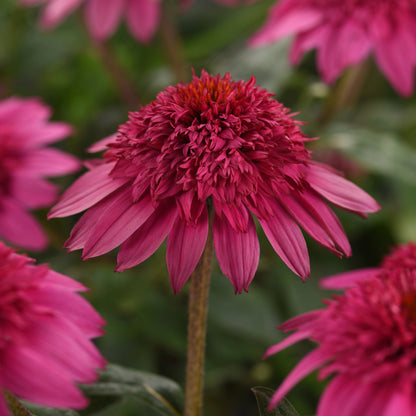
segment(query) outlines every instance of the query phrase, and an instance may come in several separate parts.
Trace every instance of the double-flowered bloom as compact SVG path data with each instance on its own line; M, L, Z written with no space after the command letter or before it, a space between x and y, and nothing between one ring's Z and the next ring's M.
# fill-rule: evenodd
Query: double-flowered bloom
M37 98L21 98L13 97L0 101L0 238L25 249L38 250L44 249L47 244L47 238L41 226L29 212L36 209L50 207L56 200L58 192L57 186L45 180L45 178L58 176L76 171L81 166L76 158L61 151L47 146L48 144L61 140L72 132L71 126L65 123L48 121L52 111Z
M414 88L414 72L416 65L416 2L412 0L335 0L280 0L272 8L265 24L250 40L252 45L260 45L270 43L289 35L294 35L295 39L290 52L290 61L295 65L299 63L304 53L312 49L317 49L317 63L320 74L326 82L331 83L349 66L356 65L372 53L380 69L399 93L406 96L411 94Z
M379 268L365 269L344 273L324 280L323 286L330 288L348 288L343 295L336 296L326 302L326 309L310 312L288 321L279 327L285 331L296 331L284 340L267 351L266 356L274 354L303 339L310 339L318 344L315 350L302 359L281 385L272 398L270 407L274 407L297 382L311 372L319 368L319 378L333 377L321 397L316 416L351 416L355 415L376 416L411 416L416 414L416 243L410 243L396 249L384 260Z
M97 379L96 368L103 368L105 361L90 339L102 334L103 320L87 301L75 292L87 290L82 284L52 270L46 265L35 265L33 260L23 255L17 254L0 241L0 388L27 400L43 405L61 408L83 408L89 403L74 383L91 383ZM0 416L8 416L9 412L3 394L0 394Z
M351 249L340 222L324 200L360 215L378 210L379 206L369 195L328 167L314 162L304 144L308 140L286 107L272 98L270 93L256 86L254 77L248 81L233 81L229 74L213 76L203 71L200 77L194 76L192 82L169 87L158 95L157 99L139 111L130 113L129 121L120 127L117 135L101 143L102 150L106 149L101 164L96 164L70 187L50 213L50 217L63 217L87 210L75 226L65 246L71 250L83 249L83 259L101 255L120 245L117 270L121 271L139 264L155 252L167 236L167 264L173 290L178 293L196 266L206 243L209 224L209 210L215 210L213 233L216 255L222 271L230 280L237 292L247 290L258 266L259 246L253 214L257 218L272 246L287 265L302 278L310 276L308 252L300 227L321 244L338 255L351 255Z

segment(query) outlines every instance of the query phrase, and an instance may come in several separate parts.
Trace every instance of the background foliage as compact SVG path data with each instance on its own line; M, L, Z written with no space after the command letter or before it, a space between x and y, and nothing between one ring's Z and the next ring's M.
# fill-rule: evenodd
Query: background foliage
M309 144L316 157L345 171L348 177L376 198L383 207L382 211L364 220L337 210L351 242L354 254L351 259L340 260L313 241L308 241L312 266L312 278L304 283L286 268L260 232L261 255L259 268L248 293L235 296L231 285L214 264L209 314L206 379L206 416L253 416L258 414L256 400L250 388L260 385L275 389L309 347L305 342L264 361L260 359L266 348L282 338L276 326L296 314L321 307L321 299L330 294L318 289L318 278L353 268L375 266L394 244L416 239L416 98L404 99L396 94L371 61L367 63L367 74L362 84L350 83L351 97L346 101L339 102L340 91L348 80L348 74L334 86L328 87L318 78L313 53L308 54L299 67L291 69L287 59L289 40L259 49L248 49L246 41L260 27L272 2L268 0L229 9L212 2L200 0L194 2L186 12L170 16L177 29L189 77L193 66L197 74L204 68L213 73L230 72L235 79L247 79L254 74L259 84L274 93L277 99L300 114L296 117L308 123L303 128L311 137L319 136L320 140ZM77 129L72 137L62 142L61 148L83 159L88 158L86 150L92 143L114 132L127 118L127 111L137 109L138 105L123 100L104 53L88 38L81 15L74 14L53 32L42 32L37 25L38 8L20 8L15 0L2 0L0 8L0 93L3 98L12 95L40 97L54 109L54 119L71 123ZM30 253L41 262L48 262L55 269L81 281L91 289L87 297L107 321L107 335L97 340L101 352L111 362L134 369L163 375L183 385L186 344L187 286L176 297L170 288L163 248L143 264L120 274L113 273L115 253L82 263L79 252L68 254L61 247L77 218L45 220L46 210L38 213L51 239L51 247L43 253ZM143 104L152 100L160 90L176 81L164 36L160 31L149 45L136 44L123 26L108 43L108 49ZM164 414L148 401L138 400L135 393L127 389L115 394L111 406L99 410L99 406L80 413L105 416L154 415ZM301 416L313 414L322 386L312 374L287 396ZM57 180L64 190L73 180L74 176Z

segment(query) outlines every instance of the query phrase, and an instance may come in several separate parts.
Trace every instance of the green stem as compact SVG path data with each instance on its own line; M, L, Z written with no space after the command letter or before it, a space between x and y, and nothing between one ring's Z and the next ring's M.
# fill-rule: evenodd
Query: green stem
M190 80L190 73L188 69L188 65L186 61L185 54L181 38L175 23L172 18L173 12L172 8L165 0L163 3L160 27L160 31L164 49L173 70L177 82L185 82Z
M205 352L209 287L211 272L213 249L213 240L212 229L213 209L211 206L208 236L205 248L201 258L195 270L191 276L191 284L189 298L188 337L187 361L186 366L185 405L185 416L202 416Z
M104 66L112 80L119 95L122 100L129 109L134 110L141 106L139 99L136 94L131 82L124 70L120 65L113 51L107 43L103 41L93 41L94 47L98 53Z
M332 119L334 115L342 109L347 107L351 107L358 99L361 93L370 68L370 61L367 59L357 65L346 70L344 75L338 83L332 94L328 98L327 102L319 119L319 124L324 125L328 123Z

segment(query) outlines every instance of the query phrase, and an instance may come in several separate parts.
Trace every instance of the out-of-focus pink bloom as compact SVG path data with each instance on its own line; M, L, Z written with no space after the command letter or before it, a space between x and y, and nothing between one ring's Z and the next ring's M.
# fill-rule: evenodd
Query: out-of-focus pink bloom
M298 64L303 54L308 50L317 49L317 60L319 72L324 80L329 83L333 82L346 67L358 64L372 52L380 69L399 93L405 96L412 94L414 83L414 69L416 65L416 4L414 0L345 0L341 2L337 0L281 0L271 9L267 22L250 40L250 44L257 46L273 42L289 35L296 35L290 54L290 60L293 65Z
M92 342L92 338L102 335L103 320L87 301L75 292L87 290L84 286L68 277L51 270L45 265L35 265L33 260L23 255L17 254L0 241L0 375L0 387L22 398L41 405L63 408L83 408L89 403L74 383L93 383L97 377L95 369L104 367L105 361ZM0 399L0 416L10 415L2 393Z
M66 123L48 121L51 114L50 108L46 106L36 98L25 99L13 97L0 102L0 237L5 239L14 245L33 250L42 250L47 244L47 239L41 227L28 211L49 206L56 201L58 187L48 182L43 178L62 175L73 172L79 169L80 165L77 159L56 149L45 147L50 143L58 141L71 134L71 127Z
M161 13L161 0L19 0L21 4L28 6L36 5L45 3L45 7L41 16L41 26L46 29L51 29L59 24L71 13L82 4L85 4L85 16L88 29L93 38L99 40L107 39L113 35L123 17L129 30L135 39L143 43L148 43L154 35L159 25ZM218 2L230 6L237 4L240 0L218 0ZM185 7L193 0L184 0L179 2Z
M397 249L385 259L379 268L358 270L329 278L323 281L326 287L351 287L343 294L326 301L327 308L307 313L287 321L280 328L285 331L296 331L281 342L269 348L264 356L270 356L303 339L310 339L318 344L316 349L303 358L284 381L271 399L270 408L275 407L285 394L300 380L313 371L319 368L319 378L333 377L321 397L316 416L351 416L355 415L372 416L414 416L416 412L416 243L411 243Z
M83 249L83 259L101 255L120 245L117 270L121 271L141 263L157 249L167 236L167 263L173 290L178 292L193 271L204 249L208 231L208 206L215 210L213 229L215 251L222 271L230 280L237 293L247 289L256 271L259 259L259 245L252 213L256 216L275 250L289 267L302 278L309 277L310 267L307 249L300 227L333 253L350 255L351 249L340 222L324 200L359 214L378 210L379 206L368 194L324 165L314 163L304 145L306 138L287 108L272 98L270 93L256 86L254 76L248 82L231 80L230 74L213 76L203 71L201 77L194 76L192 82L169 87L158 95L157 99L139 111L130 113L130 120L120 127L116 138L103 140L94 150L106 150L102 165L93 167L70 187L50 213L50 217L63 217L87 210L74 228L65 246L71 250Z

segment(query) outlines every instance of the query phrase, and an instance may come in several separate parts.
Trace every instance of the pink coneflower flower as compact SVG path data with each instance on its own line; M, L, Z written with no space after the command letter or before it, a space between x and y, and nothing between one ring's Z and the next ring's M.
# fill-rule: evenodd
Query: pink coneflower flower
M380 69L399 93L406 96L412 93L414 85L414 69L416 65L416 4L414 0L345 0L341 3L337 0L281 0L271 9L267 22L250 41L251 45L256 46L273 42L289 35L296 35L290 54L291 64L297 65L306 51L317 48L318 69L323 79L329 83L333 82L346 67L357 64L372 52Z
M416 243L399 248L386 258L379 269L359 270L346 274L338 276L339 283L335 277L328 279L324 285L334 287L351 286L344 294L327 301L327 309L310 312L290 320L279 327L285 331L297 331L278 344L268 349L265 356L270 356L303 339L310 339L318 344L315 350L301 360L275 393L270 402L270 408L275 407L285 394L301 379L311 372L319 368L319 379L333 375L320 400L316 416L351 416L355 415L372 416L413 416L416 412Z
M256 271L259 259L259 245L252 213L256 216L276 252L295 273L304 278L310 274L307 248L300 227L333 253L350 255L350 246L338 219L325 203L326 199L343 208L361 214L378 210L379 206L368 194L327 167L314 163L303 143L308 140L299 128L300 122L294 120L284 106L272 98L270 93L256 86L254 77L248 82L231 80L230 74L213 76L203 71L201 77L194 76L192 82L169 87L158 95L157 99L137 112L131 112L129 121L120 127L116 138L103 141L100 146L108 149L100 166L95 166L71 186L50 213L50 217L63 217L89 209L75 226L65 246L71 250L83 248L83 259L103 254L120 245L117 270L121 271L139 264L153 253L167 237L167 264L173 290L178 293L197 264L205 245L208 231L208 203L215 212L213 224L214 244L220 267L238 292L247 289Z
M102 334L101 326L105 323L91 305L75 292L87 290L84 286L68 277L51 270L45 265L35 265L33 260L23 255L18 254L0 242L0 380L0 387L19 397L38 404L61 408L83 408L89 403L74 383L90 383L96 380L97 376L95 369L104 367L105 361L90 339ZM0 416L9 415L4 397L0 393Z
M56 149L46 147L47 144L60 140L71 133L71 127L64 123L48 121L51 112L49 108L35 98L24 99L13 97L0 102L0 238L4 238L14 245L33 250L42 250L47 244L47 239L41 227L28 211L49 206L56 201L57 193L57 187L43 179L47 177L57 176L73 172L79 169L80 165L77 159Z

